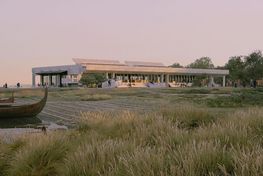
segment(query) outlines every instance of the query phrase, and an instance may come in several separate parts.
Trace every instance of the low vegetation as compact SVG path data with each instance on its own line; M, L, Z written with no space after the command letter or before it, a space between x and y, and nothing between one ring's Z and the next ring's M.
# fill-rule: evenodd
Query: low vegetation
M92 95L83 95L85 96L81 97L81 101L94 101L107 100L113 98L109 95L105 94L96 94Z
M209 98L205 100L206 104L210 107L226 107L224 108L231 107L238 107L257 106L263 106L263 100L262 102L263 96L263 89L261 88L257 88L259 89L239 89L233 92L227 96L216 96L212 98Z
M20 137L8 143L0 140L0 176L12 175L16 176L41 175L63 175L67 176L80 175L84 176L95 175L125 175L129 176L166 175L190 176L219 175L227 175L251 176L263 174L263 114L262 108L246 108L229 113L218 114L205 108L199 108L190 104L175 107L165 107L158 111L143 113L139 113L127 111L119 112L94 112L82 113L79 119L77 128L66 132L52 132L47 135L41 134L29 135Z

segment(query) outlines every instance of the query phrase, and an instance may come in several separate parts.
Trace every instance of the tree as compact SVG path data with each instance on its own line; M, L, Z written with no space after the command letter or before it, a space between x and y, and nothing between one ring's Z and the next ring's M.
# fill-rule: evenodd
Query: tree
M96 87L101 84L105 81L106 81L106 77L105 74L97 73L83 73L81 78L80 81L83 85L87 85L89 87Z
M255 80L262 79L263 77L263 59L262 52L260 51L256 51L252 53L249 56L245 57L245 67L247 74L247 75L250 79Z
M240 81L243 85L245 85L252 82L249 81L253 80L253 82L259 79L262 79L263 77L263 59L262 52L260 51L256 51L254 52L253 52L247 56L235 56L230 58L228 62L225 66L226 69L229 69L230 72L229 77L230 80L236 82Z
M230 74L229 73L229 78L230 80L235 82L239 80L243 82L247 82L246 71L245 69L246 65L243 59L242 60L242 56L232 56L234 57L230 57L229 61L225 64L225 68L229 70Z
M214 64L212 62L211 58L207 57L201 57L203 58L197 59L192 63L187 66L189 68L208 69L214 68ZM208 77L204 75L199 75L201 76L196 76L193 82L193 85L196 86L204 86L208 81Z
M187 66L187 67L192 68L198 68L203 69L214 68L214 64L212 62L211 58L207 57L203 57L199 59L197 59L192 63Z
M173 64L169 67L178 68L183 68L182 64L181 66L180 63L175 63Z

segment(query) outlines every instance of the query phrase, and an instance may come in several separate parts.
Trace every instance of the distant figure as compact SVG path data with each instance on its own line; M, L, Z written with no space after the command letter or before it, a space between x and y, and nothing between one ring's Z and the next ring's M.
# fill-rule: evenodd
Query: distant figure
M246 87L246 83L244 81L242 85L243 85L243 89L244 88Z
M133 80L129 79L129 83L128 86L131 87L132 87L132 81Z
M8 88L8 86L6 82L3 86L3 88Z
M108 86L111 87L111 80L108 80Z
M47 135L47 131L45 126L44 125L41 129L41 131L45 134L43 135Z
M255 79L253 82L253 87L256 88L257 86L257 81Z
M237 87L237 83L235 81L234 86L236 89Z
M254 83L252 79L250 81L250 87L253 88L254 87Z
M17 88L21 88L19 87L21 86L19 82L17 84Z

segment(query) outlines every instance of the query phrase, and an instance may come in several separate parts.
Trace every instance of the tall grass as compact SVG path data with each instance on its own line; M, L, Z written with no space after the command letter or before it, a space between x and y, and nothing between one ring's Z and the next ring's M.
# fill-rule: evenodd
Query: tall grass
M263 175L263 147L262 143L263 111L261 108L253 108L245 110L237 110L237 112L225 114L221 117L206 109L198 108L189 105L176 108L163 108L160 112L142 113L136 113L127 111L114 113L115 112L98 112L82 113L79 119L79 128L63 133L51 133L47 136L41 135L24 137L16 140L10 144L0 141L0 175L64 175L68 176L77 175L85 176L94 175L106 175L111 176L120 175L131 176L176 175L181 176L226 175L238 175L242 176Z

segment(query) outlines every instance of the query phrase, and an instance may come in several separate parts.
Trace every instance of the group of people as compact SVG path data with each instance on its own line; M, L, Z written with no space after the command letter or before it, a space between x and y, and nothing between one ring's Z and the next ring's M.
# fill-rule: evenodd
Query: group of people
M21 86L22 85L18 82L16 85L17 88L20 88ZM8 84L6 82L3 86L3 88L8 88Z
M240 86L243 86L244 88L248 86L246 82L245 81L243 82L233 82L235 83L230 82L230 86L231 85L236 88ZM257 88L258 86L257 80L255 80L251 79L250 82L249 86L252 88Z

